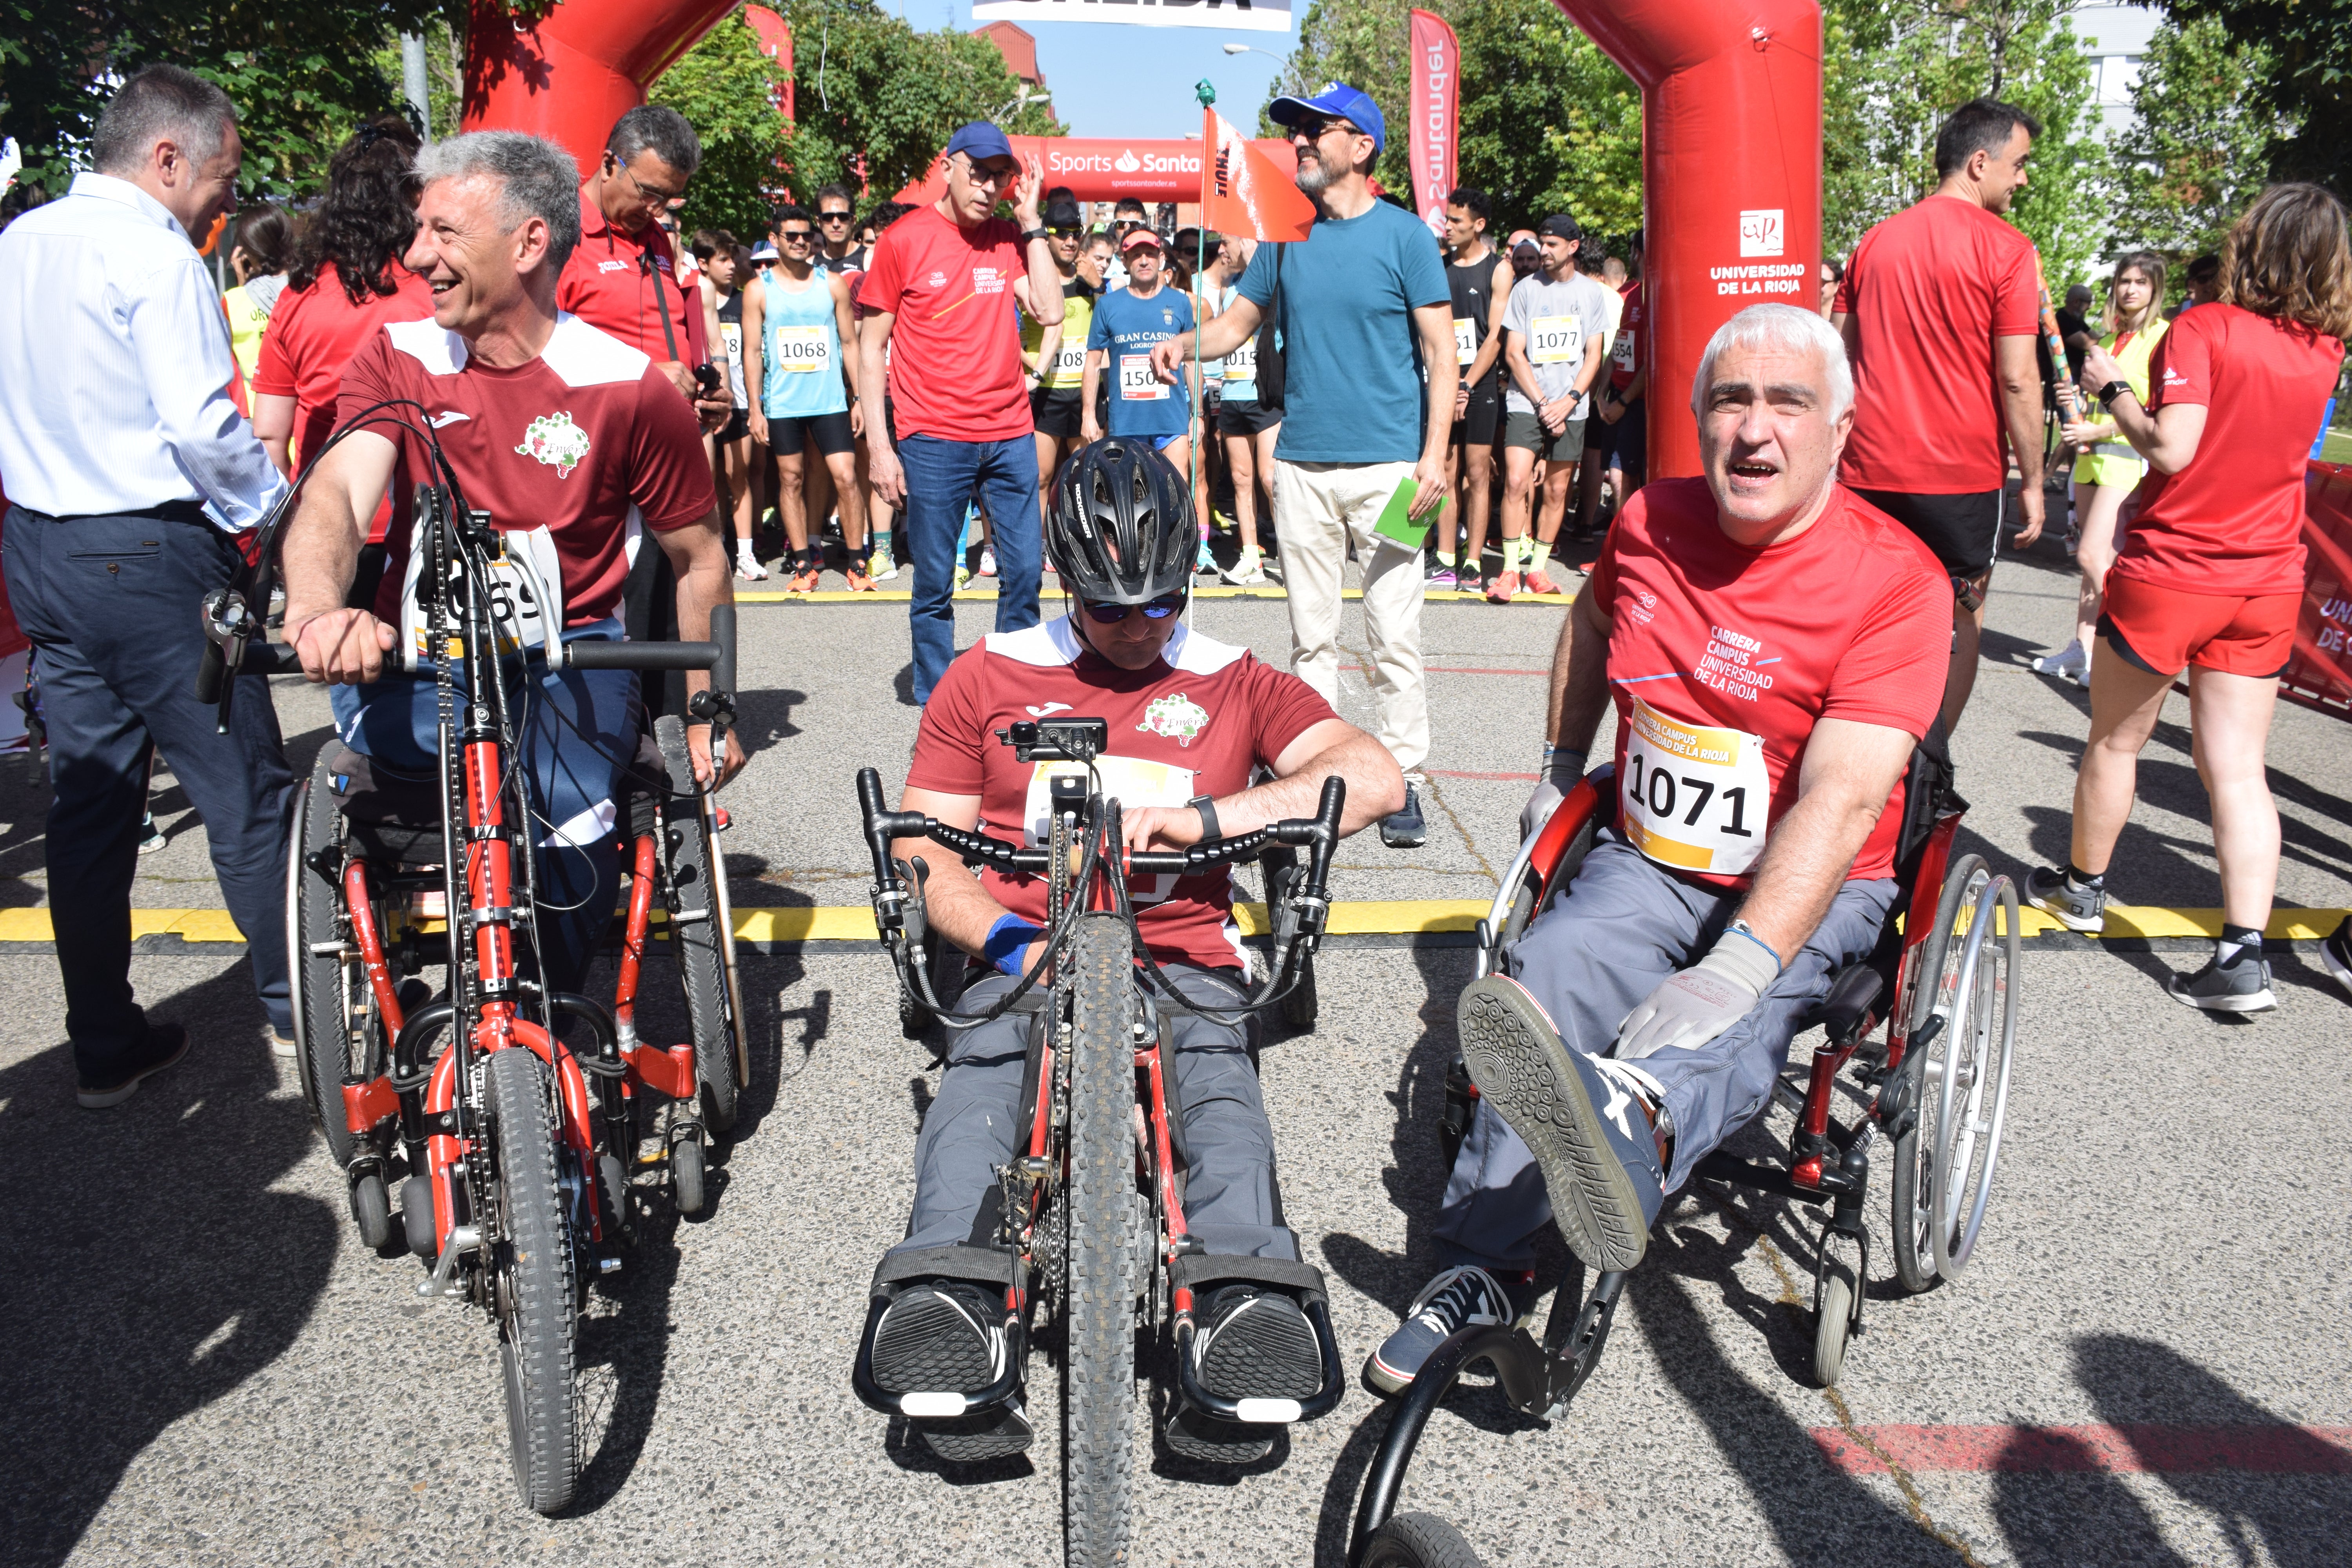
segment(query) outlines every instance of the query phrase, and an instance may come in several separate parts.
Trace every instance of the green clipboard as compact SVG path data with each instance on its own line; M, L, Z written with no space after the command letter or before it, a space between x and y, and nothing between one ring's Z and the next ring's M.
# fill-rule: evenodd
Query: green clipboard
M1408 512L1418 489L1417 480L1409 473L1389 500L1374 526L1373 532L1416 552L1424 547L1433 526L1443 518L1453 499L1450 495L1443 496L1436 509L1424 520L1413 520Z

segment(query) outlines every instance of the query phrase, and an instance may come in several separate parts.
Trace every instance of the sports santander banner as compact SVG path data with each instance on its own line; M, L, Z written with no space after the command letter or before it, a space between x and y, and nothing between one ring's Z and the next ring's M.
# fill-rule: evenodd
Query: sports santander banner
M1455 33L1441 16L1416 8L1411 12L1410 47L1412 62L1409 151L1414 207L1434 234L1443 235L1445 197L1456 184L1456 151L1460 55Z
M1204 105L1203 144L1214 149L1199 184L1204 226L1228 235L1246 235L1261 241L1285 242L1307 239L1316 218L1314 201L1297 189L1294 176L1265 152L1265 143L1254 143L1213 109Z
M1165 26L1187 26L1290 33L1292 0L976 0L971 15L979 21L1009 20L1026 26L1041 22L1089 22Z

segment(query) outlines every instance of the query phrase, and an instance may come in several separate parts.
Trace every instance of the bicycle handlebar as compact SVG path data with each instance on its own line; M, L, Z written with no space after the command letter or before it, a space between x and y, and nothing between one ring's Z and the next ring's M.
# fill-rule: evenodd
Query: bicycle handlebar
M620 642L588 640L562 644L563 668L579 669L713 670L713 684L729 689L732 681L720 681L716 668L726 658L725 645L717 641L673 642Z

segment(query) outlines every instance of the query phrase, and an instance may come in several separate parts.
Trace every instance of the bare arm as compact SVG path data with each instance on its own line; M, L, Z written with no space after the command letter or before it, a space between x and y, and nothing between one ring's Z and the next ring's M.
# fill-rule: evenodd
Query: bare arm
M1588 754L1609 701L1606 671L1608 646L1613 627L1608 615L1597 605L1597 595L1589 592L1578 595L1563 622L1554 650L1549 683L1546 726L1546 744Z
M892 857L909 865L918 855L925 861L928 874L924 885L927 922L959 949L978 957L993 925L1009 911L990 894L953 851L927 837L899 839L893 842ZM978 825L982 796L948 794L909 786L903 793L898 809L904 812L919 812L945 825L968 831ZM1034 960L1036 944L1033 942L1024 966Z
M2034 336L2017 335L1996 338L1996 366L2001 395L2003 423L2021 479L2020 505L2023 524L2015 538L2020 546L2032 543L2039 537L2043 522L2042 401Z
M290 438L296 410L296 399L279 395L256 394L253 398L252 422L255 434L281 474L291 475Z
M761 279L754 279L742 289L741 325L743 346L743 374L748 403L748 426L751 435L764 446L769 438L763 410L762 390L764 376L764 288Z
M1082 373L1081 406L1082 439L1089 444L1102 437L1096 413L1102 373L1107 362L1107 350L1089 348L1085 353Z
M1540 408L1544 402L1531 363L1526 357L1524 333L1506 331L1507 342L1504 356L1507 375L1514 386L1533 405Z
M2107 404L2107 415L2116 431L2158 471L2168 476L2179 473L2195 458L2209 413L2207 405L2170 403L2149 414L2136 393L2125 392ZM2096 396L2101 388L2126 378L2120 364L2104 349L2094 344L2086 357L2080 382L2087 395Z
M1193 358L1196 339L1200 359L1223 359L1255 333L1263 319L1257 305L1237 294L1232 304L1195 331L1182 333L1154 345L1151 354L1153 368L1162 381L1176 385L1181 368ZM1448 353L1451 357L1450 321L1447 329Z
M1602 337L1596 336L1587 340L1583 362L1580 365L1574 383L1570 401L1580 398L1593 386L1604 362L1603 342Z
M1507 261L1498 259L1491 276L1488 318L1485 338L1471 364L1462 371L1460 379L1464 384L1474 385L1480 382L1496 363L1504 346L1503 318L1514 279Z
M709 619L713 607L733 604L732 581L724 542L721 519L716 507L702 518L678 528L655 533L676 577L676 614L681 641L707 640L710 637ZM709 725L688 721L688 741L698 782L710 783ZM746 760L747 749L740 732L734 732L734 742L728 748L726 771L719 782L731 778ZM709 687L708 671L688 671L685 679L689 697Z
M886 350L895 321L895 312L869 310L860 331L861 372L861 404L869 455L869 476L877 492L886 505L898 509L905 504L904 473L891 442L884 404L887 383Z
M1900 728L1825 718L1817 721L1801 760L1798 801L1773 829L1740 914L1787 965L1812 935L1852 868L1854 858L1873 831L1917 742Z
M828 275L835 303L836 342L843 346L842 369L849 401L854 405L861 404L859 355L850 353L850 346L857 342L855 316L847 280L837 275Z
M1313 817L1318 808L1324 779L1338 775L1348 786L1339 828L1343 836L1353 834L1402 807L1404 779L1393 758L1375 738L1338 718L1316 723L1293 740L1274 763L1275 779L1213 801L1220 830L1225 837L1238 837L1280 820ZM1189 806L1141 808L1123 815L1123 839L1129 849L1182 848L1202 841L1202 826L1199 812Z
M360 684L378 679L396 634L366 610L343 608L368 527L393 476L397 451L391 439L363 428L346 437L319 460L287 531L281 559L288 599L284 626L287 642L295 647L306 679L313 683Z

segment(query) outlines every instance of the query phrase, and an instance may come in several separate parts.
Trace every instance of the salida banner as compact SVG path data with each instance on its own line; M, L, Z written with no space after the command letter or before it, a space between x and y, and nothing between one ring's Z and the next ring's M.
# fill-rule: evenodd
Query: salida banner
M1034 154L1043 163L1046 188L1067 184L1081 201L1115 200L1127 195L1148 201L1197 202L1202 187L1203 142L1191 141L1014 136L1008 139L1024 166ZM944 189L944 174L936 161L922 183L898 194L897 199L912 203L936 200ZM1297 159L1286 141L1254 139L1248 144L1272 159L1276 169L1295 170Z
M2282 680L2288 692L2352 717L2352 651L2347 651L2347 640L2352 640L2352 466L2314 461L2307 466L2304 540L2307 550L2306 584L2291 658Z
M1291 0L976 0L972 13L976 21L1010 20L1025 26L1040 22L1088 22L1162 26L1192 26L1290 33L1292 12Z
M1416 8L1411 12L1410 45L1412 68L1409 147L1414 207L1433 233L1443 237L1445 199L1455 184L1460 57L1457 37L1443 17Z

